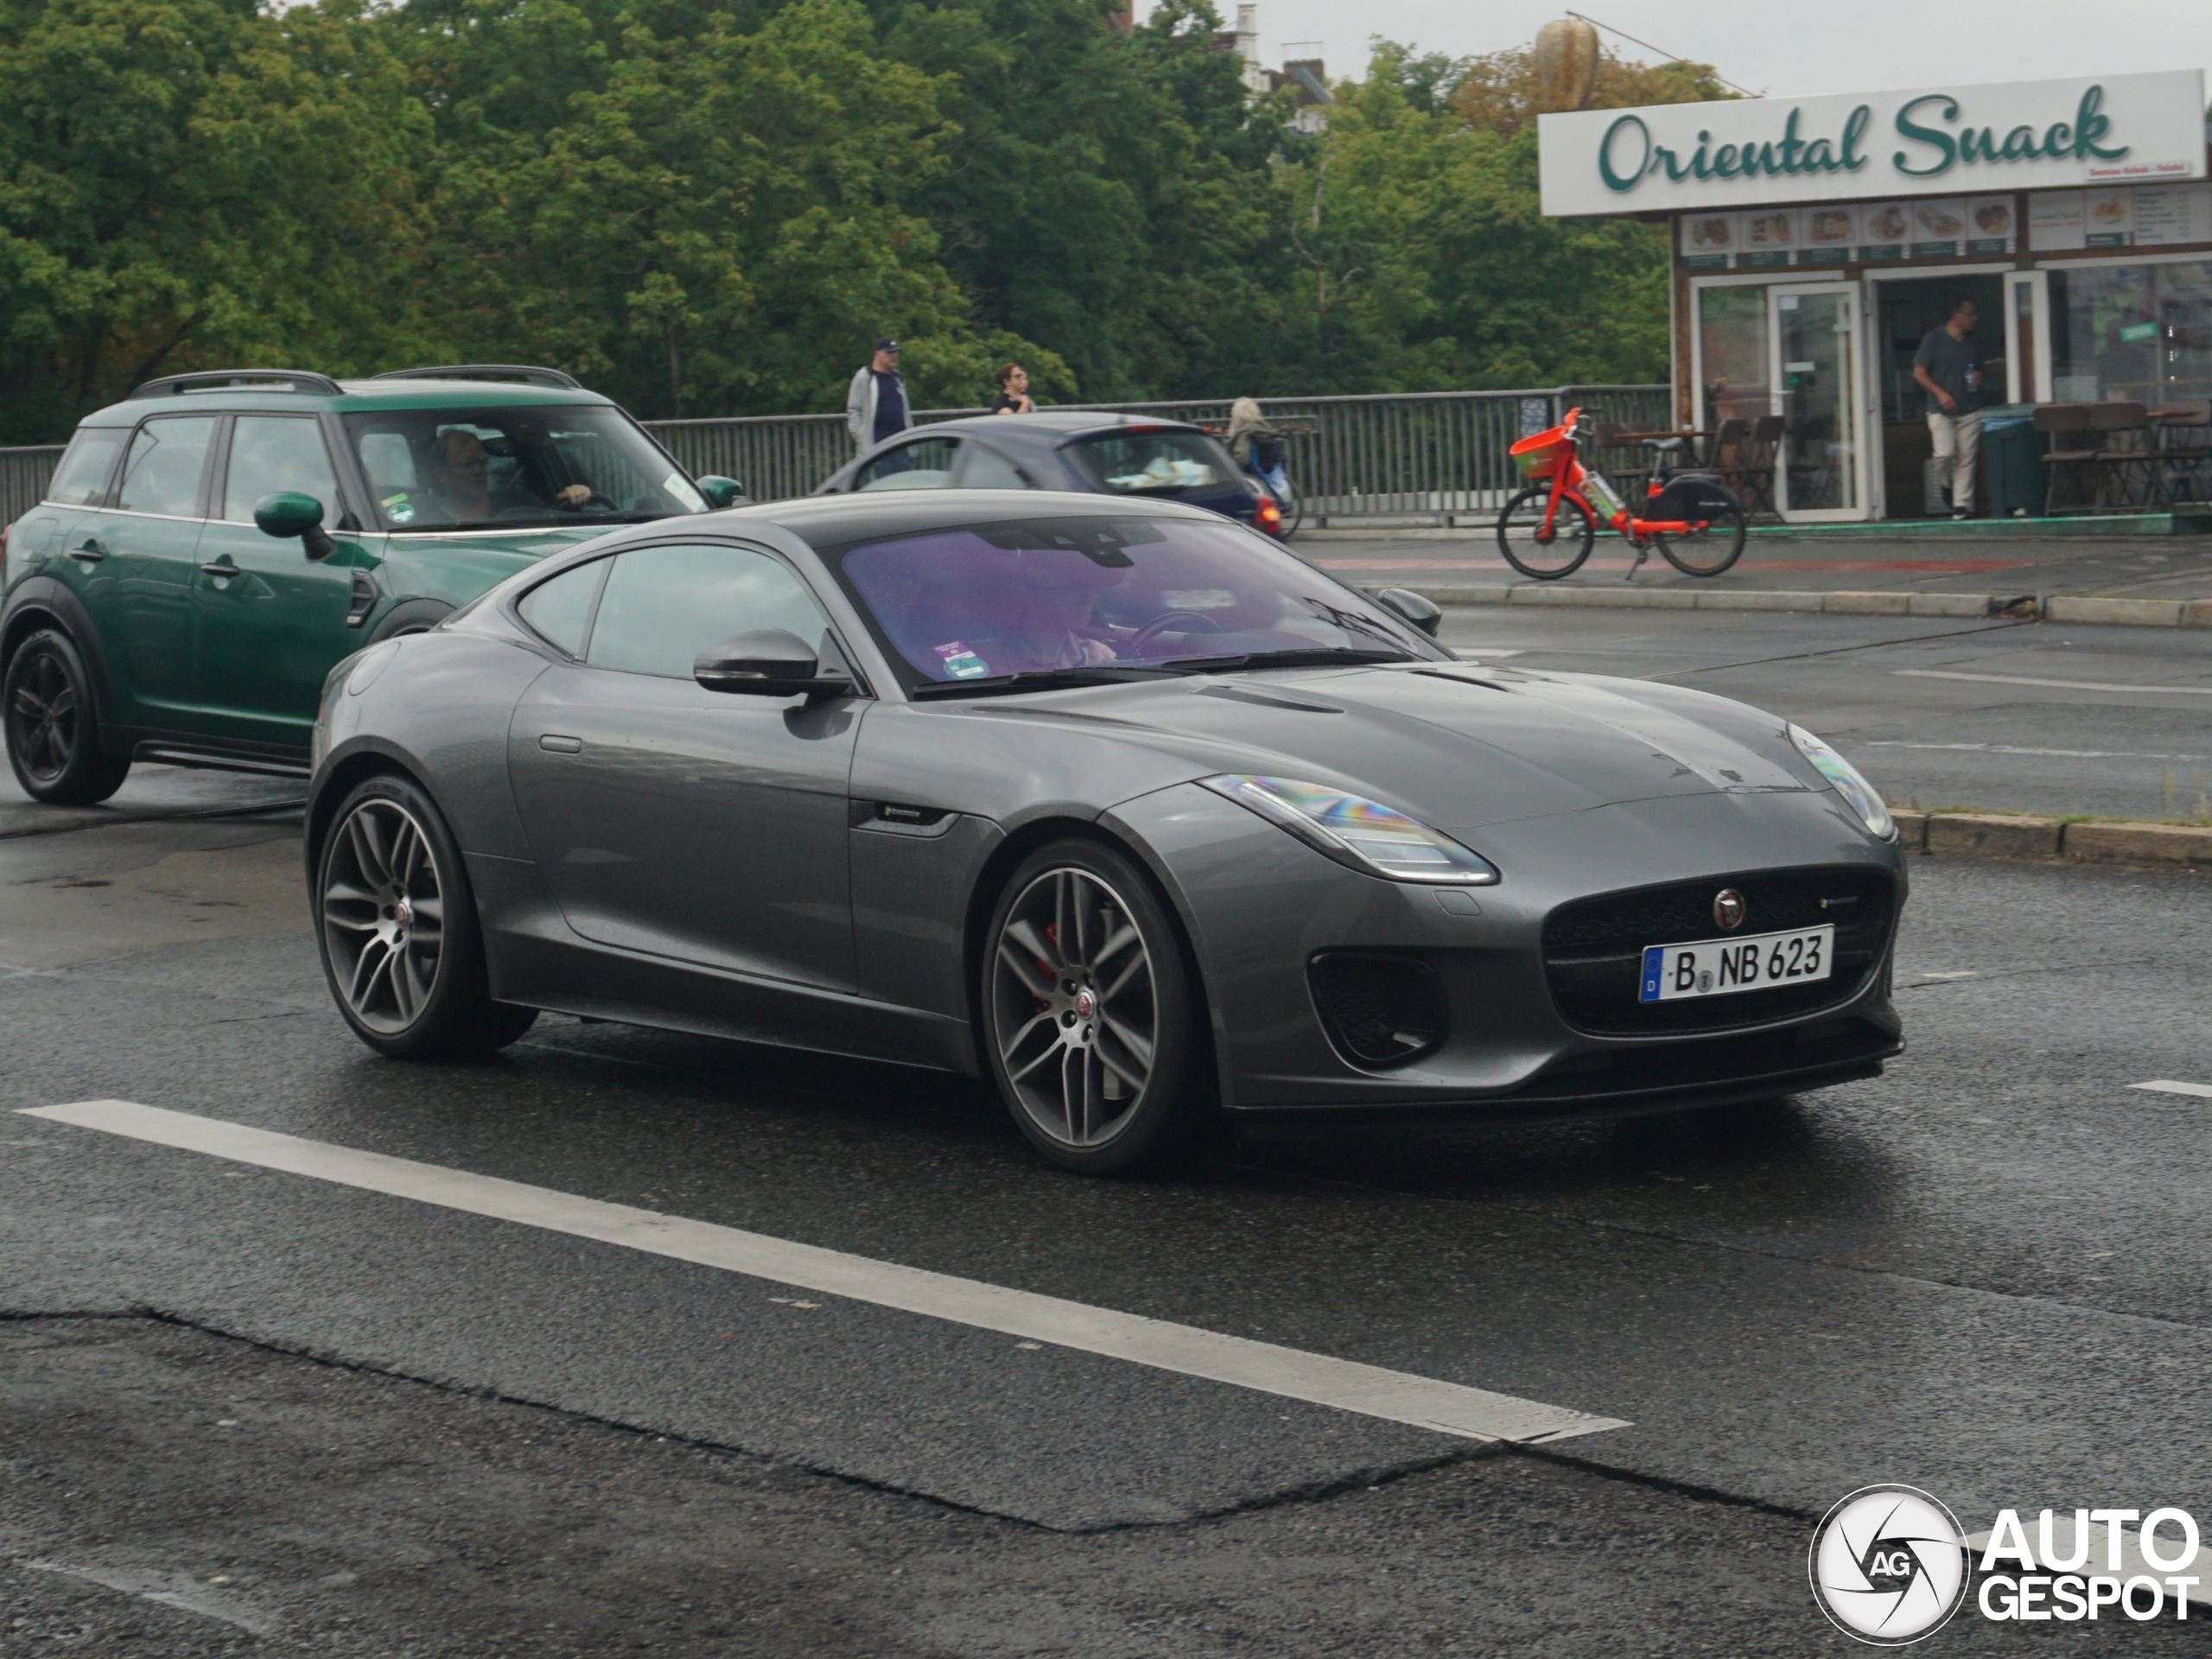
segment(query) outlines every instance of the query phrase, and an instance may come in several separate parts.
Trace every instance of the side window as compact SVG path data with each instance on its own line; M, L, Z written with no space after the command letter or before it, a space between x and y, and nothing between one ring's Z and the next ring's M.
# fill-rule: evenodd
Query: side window
M96 506L103 503L116 461L129 434L126 428L80 428L73 438L44 493L46 501L77 506Z
M270 494L283 491L312 495L323 505L326 525L334 525L340 513L336 482L318 423L310 417L241 415L235 421L220 517L231 522L251 522L255 502Z
M595 603L612 561L601 559L582 565L537 586L524 597L517 609L532 630L573 657L582 658Z
M782 629L819 648L826 620L807 588L789 569L768 555L729 546L676 545L640 549L616 556L590 633L588 661L594 667L690 679L696 657L709 646L735 634L761 629Z
M1026 489L1037 487L1012 461L979 441L968 445L965 469L961 479L961 487L991 489Z
M894 448L866 465L855 477L854 492L949 487L960 442L957 438L925 438Z
M124 510L182 517L198 517L201 474L218 420L214 416L149 419L140 429L130 446L118 505Z

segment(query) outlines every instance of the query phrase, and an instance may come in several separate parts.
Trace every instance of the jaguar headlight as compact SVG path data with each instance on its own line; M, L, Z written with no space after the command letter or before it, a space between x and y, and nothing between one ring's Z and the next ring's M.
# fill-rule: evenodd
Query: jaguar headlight
M1878 792L1852 765L1821 739L1792 723L1787 729L1796 747L1853 809L1871 835L1885 841L1893 839L1897 832L1894 823Z
M1323 785L1258 775L1225 774L1200 780L1204 785L1264 817L1329 857L1364 872L1397 880L1433 883L1493 884L1502 879L1496 867L1457 842L1380 803Z

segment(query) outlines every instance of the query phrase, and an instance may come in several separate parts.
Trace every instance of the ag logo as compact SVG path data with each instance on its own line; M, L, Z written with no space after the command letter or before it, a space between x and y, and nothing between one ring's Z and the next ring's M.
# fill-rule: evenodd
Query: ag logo
M1962 1531L1946 1507L1926 1493L1905 1485L1876 1485L1853 1493L1833 1508L1816 1529L1808 1568L1815 1599L1831 1620L1847 1633L1872 1644L1891 1646L1906 1645L1932 1633L1948 1621L1966 1598L1967 1576Z

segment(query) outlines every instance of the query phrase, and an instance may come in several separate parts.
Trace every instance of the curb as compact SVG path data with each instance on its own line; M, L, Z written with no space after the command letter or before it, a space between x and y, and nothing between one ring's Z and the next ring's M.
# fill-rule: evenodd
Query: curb
M2083 540L2212 534L2212 512L2199 506L2177 512L2018 518L1982 518L1967 520L1893 520L1827 524L1752 523L1748 534L1763 538L1936 542L1995 538L2038 540ZM1438 512L1379 516L1329 523L1325 518L1297 532L1299 538L1350 541L1406 540L1485 541L1496 524L1496 509L1484 514L1454 510L1448 523L1440 523Z
M2165 599L2057 595L1893 592L1605 588L1535 583L1446 585L1413 582L1391 584L1440 606L1531 605L1540 607L1750 612L1790 612L1861 616L1964 618L2001 617L2086 624L2171 627L2212 627L2212 598ZM1361 583L1362 590L1373 594L1378 588Z
M2015 859L2065 859L2076 863L2212 868L2212 828L2138 821L2071 821L2039 816L1931 812L1891 808L1902 846L1930 855L1958 855Z

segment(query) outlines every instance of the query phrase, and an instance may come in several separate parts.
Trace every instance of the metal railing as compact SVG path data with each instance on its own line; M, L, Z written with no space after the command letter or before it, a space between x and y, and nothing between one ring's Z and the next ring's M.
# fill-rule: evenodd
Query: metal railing
M1259 400L1264 416L1289 429L1287 470L1306 497L1307 524L1388 518L1449 524L1455 514L1493 515L1518 483L1507 454L1517 437L1556 423L1569 407L1582 406L1588 418L1648 429L1672 427L1671 391L1662 385L1571 386L1530 390L1268 398ZM653 422L645 424L690 472L736 477L756 501L807 494L855 453L841 414ZM1217 424L1227 422L1232 399L1061 405L1056 408ZM981 409L916 410L918 425L984 413Z
M0 525L7 525L41 500L66 445L0 448Z
M1455 514L1492 515L1518 483L1506 453L1518 437L1558 423L1567 408L1580 405L1588 417L1647 429L1672 426L1669 389L1662 385L1572 386L1532 390L1287 397L1259 400L1265 417L1288 429L1288 472L1306 498L1307 524L1387 518L1450 524ZM854 454L841 413L652 422L644 423L691 474L736 477L755 500L775 500L808 494ZM0 524L11 521L41 498L63 447L0 448ZM1057 407L1219 425L1228 421L1230 398L1149 403L1065 405ZM985 413L982 408L917 410L919 425Z

